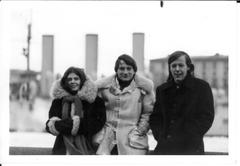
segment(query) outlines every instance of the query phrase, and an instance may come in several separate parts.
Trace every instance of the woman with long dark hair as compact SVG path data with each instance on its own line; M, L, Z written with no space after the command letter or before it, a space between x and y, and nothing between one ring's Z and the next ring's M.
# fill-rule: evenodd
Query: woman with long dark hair
M57 80L53 85L51 91L51 95L53 99L51 107L49 111L49 118L46 124L46 130L50 133L56 136L55 144L52 150L53 154L62 155L66 154L73 155L88 155L95 154L96 147L92 143L92 138L94 134L98 132L102 128L104 124L106 119L105 106L103 100L97 96L97 88L95 84L87 77L82 69L74 67L69 67L65 72L61 80Z

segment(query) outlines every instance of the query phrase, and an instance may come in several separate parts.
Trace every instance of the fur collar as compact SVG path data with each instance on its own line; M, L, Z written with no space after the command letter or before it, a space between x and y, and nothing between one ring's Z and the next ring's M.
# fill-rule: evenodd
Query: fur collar
M137 87L143 90L147 93L152 93L153 91L153 84L152 80L149 79L138 74L135 74L134 80L136 84ZM115 75L114 75L107 77L100 80L97 80L96 82L98 89L103 89L111 87L113 83L114 80L115 82Z
M87 102L92 103L94 102L97 95L97 86L94 84L95 83L88 78L87 79L84 84L80 91L79 90L77 95L83 100L86 100ZM60 84L60 80L58 80L53 83L53 84L50 91L50 96L54 99L59 99L66 96L70 96L72 94L68 93L65 89L64 90Z

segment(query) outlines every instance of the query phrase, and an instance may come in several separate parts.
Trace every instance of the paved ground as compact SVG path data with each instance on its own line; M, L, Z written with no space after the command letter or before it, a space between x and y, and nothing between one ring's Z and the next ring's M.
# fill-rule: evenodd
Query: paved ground
M49 100L42 100L44 99L37 98L35 103L33 111L29 111L28 107L28 103L25 101L21 102L17 101L11 101L10 104L10 130L13 131L43 131L45 127L45 122L47 121L48 117L48 112L51 105L51 101Z

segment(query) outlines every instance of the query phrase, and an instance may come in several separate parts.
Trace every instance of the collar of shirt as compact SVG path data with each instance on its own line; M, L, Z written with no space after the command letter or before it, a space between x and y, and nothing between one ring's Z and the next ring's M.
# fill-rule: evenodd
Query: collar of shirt
M183 82L179 84L180 89L181 88L185 88L193 90L194 88L194 79L193 77L188 75L183 81ZM171 81L167 82L167 83L164 88L164 90L168 89L174 87L172 86L176 87L177 85L174 81Z
M129 86L125 87L121 92L120 87L120 86L118 81L116 77L115 77L113 81L111 86L110 87L110 92L115 95L118 95L126 93L132 93L137 87L135 82L134 79L132 80Z

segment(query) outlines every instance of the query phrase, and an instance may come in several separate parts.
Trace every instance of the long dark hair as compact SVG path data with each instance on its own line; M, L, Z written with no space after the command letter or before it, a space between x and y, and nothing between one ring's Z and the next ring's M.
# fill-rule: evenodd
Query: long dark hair
M63 89L64 89L70 93L74 93L71 90L67 81L67 78L70 73L74 73L79 76L80 80L81 80L80 85L80 89L81 89L83 85L86 80L86 76L83 69L75 67L69 67L65 72L62 78L61 79L60 83Z
M194 65L193 65L189 55L186 52L182 51L176 51L174 52L168 56L168 65L169 75L167 81L172 81L173 79L172 72L171 74L170 68L170 64L177 59L182 56L184 56L186 60L186 64L188 68L189 66L189 70L187 72L187 76L195 77L194 76Z

